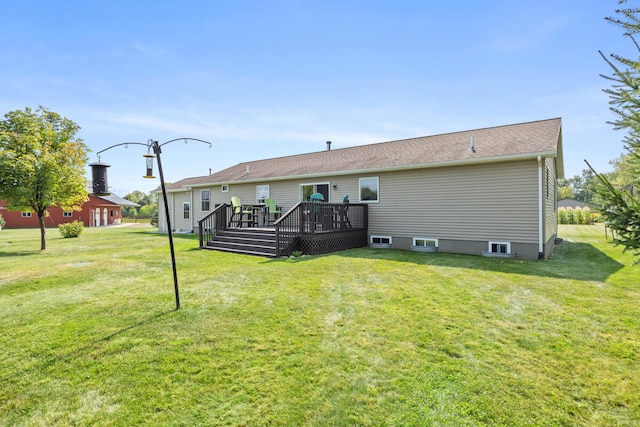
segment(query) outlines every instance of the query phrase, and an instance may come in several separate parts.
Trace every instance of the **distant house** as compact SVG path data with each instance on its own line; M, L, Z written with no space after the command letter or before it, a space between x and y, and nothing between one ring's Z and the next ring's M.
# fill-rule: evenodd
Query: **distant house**
M83 223L87 227L96 227L115 224L120 224L122 219L121 210L122 206L132 206L139 207L139 205L122 198L114 194L107 196L99 196L89 195L88 200L84 202L80 211L64 211L60 208L52 207L48 209L48 215L45 219L45 227L55 227L60 224L72 222L77 220ZM6 200L0 200L0 213L6 221L5 228L39 228L39 221L37 215L29 212L10 211L6 209Z
M229 204L232 196L239 197L243 203L260 204L267 198L275 198L284 213L300 202L307 201L311 193L322 193L326 202L340 203L347 194L352 203L368 204L368 240L371 245L407 249L429 245L441 252L545 258L552 254L557 231L557 179L564 176L562 145L561 118L552 119L336 149L328 143L326 151L244 162L210 175L183 179L167 187L172 227L177 230L197 231L199 221L220 204ZM159 228L166 231L165 211L160 199Z
M563 198L558 200L558 207L561 208L569 208L574 209L578 208L582 209L586 206L584 202L570 198Z

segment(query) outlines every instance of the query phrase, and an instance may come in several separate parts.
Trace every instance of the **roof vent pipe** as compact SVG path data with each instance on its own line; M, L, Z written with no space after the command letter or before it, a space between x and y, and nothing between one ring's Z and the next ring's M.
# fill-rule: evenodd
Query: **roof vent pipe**
M327 146L327 151L330 151L331 149L331 141L328 141L326 142Z
M474 153L476 152L474 136L471 136L471 141L470 150Z

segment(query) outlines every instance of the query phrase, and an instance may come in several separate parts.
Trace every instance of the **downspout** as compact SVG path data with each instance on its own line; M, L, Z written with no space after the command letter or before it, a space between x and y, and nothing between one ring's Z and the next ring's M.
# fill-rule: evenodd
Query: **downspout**
M543 179L544 176L543 171L543 159L540 155L537 157L538 165L538 229L538 248L539 252L538 255L538 259L544 259L544 250L543 215L544 211L543 204L543 188L544 190Z
M190 211L191 209L190 216L190 229L193 234L194 226L194 221L195 209L193 193L193 189L189 187L190 188L187 188L190 193Z
M175 218L176 220L175 205L175 195L173 192L171 195L171 216L173 216L173 220L172 218L171 223L175 228L175 222L176 224Z

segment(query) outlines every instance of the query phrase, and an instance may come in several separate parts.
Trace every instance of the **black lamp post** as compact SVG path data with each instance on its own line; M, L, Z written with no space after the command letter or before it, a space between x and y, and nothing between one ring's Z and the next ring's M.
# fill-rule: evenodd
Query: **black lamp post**
M153 157L157 158L160 181L167 224L167 229L170 248L173 275L176 310L180 309L180 303L178 282L174 248L171 222L161 160L161 147L172 142L184 140L186 144L190 140L205 143L212 147L211 142L193 138L178 138L159 144L156 140L149 139L147 144L132 142L122 143L111 146L96 153L98 156L98 162L90 165L94 171L93 175L94 181L99 174L95 173L96 167L104 168L106 164L100 163L99 155L104 152L112 148L120 146L137 145L147 146L147 153L143 156L146 160L146 175L142 178L156 178L153 175ZM93 185L95 189L97 185L95 181ZM154 154L150 154L152 150Z

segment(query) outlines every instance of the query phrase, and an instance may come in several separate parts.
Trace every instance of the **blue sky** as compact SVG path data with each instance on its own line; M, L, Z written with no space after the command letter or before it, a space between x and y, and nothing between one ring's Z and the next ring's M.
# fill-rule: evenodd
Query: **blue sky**
M324 150L328 139L335 148L551 118L562 117L566 177L582 173L585 158L601 172L612 170L608 162L623 153L622 135L605 122L614 118L603 90L611 84L599 75L612 72L597 52L638 56L620 28L603 20L618 8L617 0L542 0L462 2L403 0L317 0L104 1L35 1L3 3L0 31L0 113L42 105L80 124L80 136L92 150L91 161L97 161L95 153L114 144L191 137L213 142L211 150L205 144L176 142L164 146L162 156L165 178L169 182L224 169L240 162ZM159 181L143 179L145 147L114 148L101 155L101 161L111 164L108 183L121 196L133 190L151 191Z

